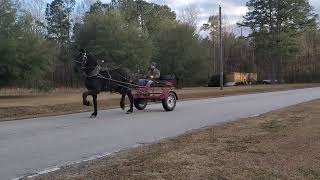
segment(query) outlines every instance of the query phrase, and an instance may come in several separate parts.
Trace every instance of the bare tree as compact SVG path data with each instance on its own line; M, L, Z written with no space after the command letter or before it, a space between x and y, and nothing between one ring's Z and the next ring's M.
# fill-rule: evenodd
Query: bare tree
M97 1L98 0L80 0L82 1L77 1L77 3L72 15L73 23L80 23L83 19L83 18L86 13L90 8L91 5Z
M35 32L43 34L45 33L45 27L44 29L45 23L45 14L46 2L43 0L20 0L22 13L23 12L26 13L32 16L33 22L33 28Z
M200 13L198 6L195 4L190 4L192 5L188 5L185 9L183 9L180 15L180 19L183 20L181 21L195 28L197 27L198 19L198 17Z
M33 17L35 19L38 21L42 21L41 22L45 20L45 14L46 2L43 0L21 0L21 4L24 10L28 11Z

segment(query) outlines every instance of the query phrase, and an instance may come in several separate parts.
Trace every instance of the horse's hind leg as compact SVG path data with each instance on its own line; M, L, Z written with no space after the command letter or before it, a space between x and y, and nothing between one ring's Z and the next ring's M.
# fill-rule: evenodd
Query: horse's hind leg
M122 93L122 97L120 102L120 106L122 110L125 110L125 95L127 94Z
M88 106L90 106L90 103L87 99L88 94L89 96L89 91L85 92L84 92L82 96L83 98L83 105Z

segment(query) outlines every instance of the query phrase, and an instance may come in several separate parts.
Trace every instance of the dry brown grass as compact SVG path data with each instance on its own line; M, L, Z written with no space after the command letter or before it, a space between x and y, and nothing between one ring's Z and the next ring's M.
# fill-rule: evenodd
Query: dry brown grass
M320 179L320 100L311 102L273 112L257 117L245 119L235 122L209 128L188 134L172 139L168 139L164 140L159 143L145 146L131 150L124 151L105 158L77 165L66 167L59 171L35 178L36 179L75 179L79 180L90 179L135 179L139 180L150 179L179 179L184 180L188 179L192 180L203 179L245 179Z
M78 112L82 112L92 110L92 107L84 107L81 100L83 89L70 89L60 88L48 93L25 89L4 89L0 90L0 120L11 120L52 115L73 113ZM224 91L220 91L219 88L187 88L179 90L176 90L181 101L182 100L196 98L201 98L216 97L252 93L276 91L312 87L320 86L320 84L295 84L291 85L275 85L253 86L227 87ZM99 109L106 109L119 106L120 97L118 94L102 93L98 96Z

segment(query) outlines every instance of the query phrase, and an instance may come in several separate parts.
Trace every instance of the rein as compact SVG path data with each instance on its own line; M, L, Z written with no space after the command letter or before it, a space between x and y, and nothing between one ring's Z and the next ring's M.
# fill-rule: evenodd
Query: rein
M106 77L100 74L101 68L100 64L94 67L87 67L83 66L87 63L87 53L84 53L82 63L81 61L77 61L75 62L81 64L81 68L84 69L93 69L90 74L91 75L83 74L87 77L97 77L99 78L108 80L113 82L119 86L121 86L125 88L127 88L129 87L125 87L123 84L135 87L143 88L143 86L141 86L131 83L129 83L112 79L112 77L110 73L109 68L105 68L105 70L108 74L109 77ZM126 77L125 77L119 73L116 72L117 75L126 80L130 82L132 81Z
M142 88L144 86L137 85L132 83L128 83L126 82L120 81L113 79L108 68L105 69L105 70L108 74L109 77L106 77L100 74L101 67L98 64L96 67L82 67L82 69L92 69L94 68L94 70L98 70L97 72L91 75L87 75L85 74L86 77L95 77L95 76L99 78L108 80L114 82L118 85L124 87L123 85L120 84L125 84L130 86ZM128 81L132 81L131 80L123 76L119 73L116 72L117 75ZM125 88L127 88L126 86Z

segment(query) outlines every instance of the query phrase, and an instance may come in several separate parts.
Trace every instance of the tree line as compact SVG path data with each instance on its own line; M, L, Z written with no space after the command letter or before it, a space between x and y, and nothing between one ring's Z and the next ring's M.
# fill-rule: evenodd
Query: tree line
M180 18L170 7L140 0L112 0L109 4L98 1L53 0L50 4L40 0L0 0L0 87L16 86L32 88L71 87L77 87L82 85L82 76L73 72L74 57L80 47L86 49L108 64L120 67L127 67L133 72L140 70L145 71L151 61L157 62L162 74L175 74L180 86L206 86L211 77L219 72L219 57L218 30L219 18L215 15L210 16L207 23L201 27L201 32L207 32L207 36L200 35L197 25L197 9L193 7L187 7ZM257 72L260 78L269 78L281 80L292 83L297 82L316 82L320 80L320 76L317 70L320 65L319 58L320 33L318 28L317 17L307 0L292 0L276 1L250 0L247 4L250 10L239 25L250 29L251 34L247 37L237 35L230 30L226 24L223 28L223 51L225 72Z

